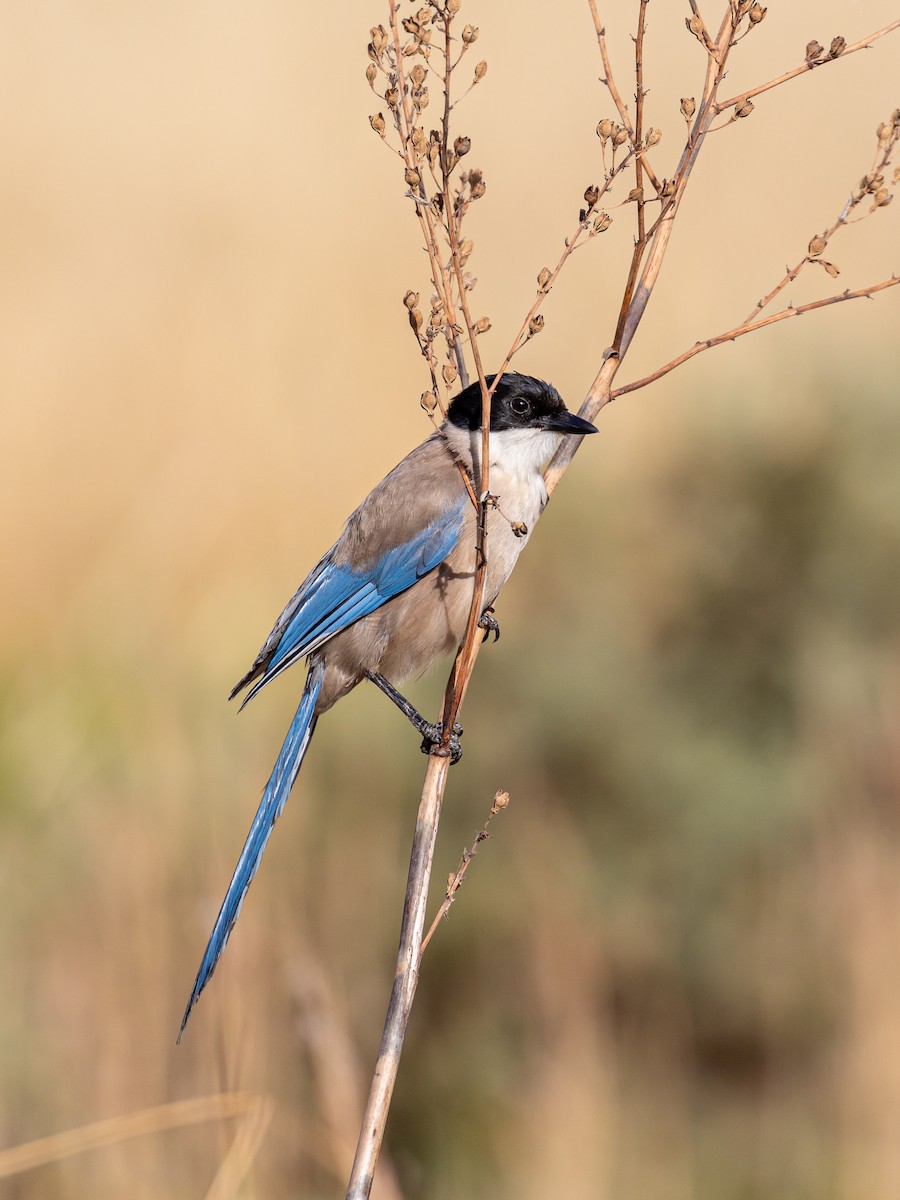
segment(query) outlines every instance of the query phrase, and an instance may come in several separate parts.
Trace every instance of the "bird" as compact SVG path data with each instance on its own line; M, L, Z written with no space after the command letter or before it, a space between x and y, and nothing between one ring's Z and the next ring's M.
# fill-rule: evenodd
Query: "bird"
M251 826L204 953L180 1026L179 1043L195 1004L213 974L258 867L275 822L283 811L320 717L364 679L372 682L399 707L422 735L424 752L443 752L441 724L427 722L396 688L423 673L443 656L455 654L463 641L472 602L475 575L477 507L473 500L480 475L483 407L481 385L477 382L462 389L450 403L441 428L413 450L374 488L348 519L339 538L315 566L287 604L251 666L233 688L229 700L246 690L241 708L275 678L301 658L309 661L302 695ZM503 373L490 398L489 483L492 499L486 513L487 547L481 628L500 637L492 607L549 498L541 469L565 435L583 436L597 432L595 425L569 411L554 386L526 374ZM452 762L461 756L457 725L448 742Z

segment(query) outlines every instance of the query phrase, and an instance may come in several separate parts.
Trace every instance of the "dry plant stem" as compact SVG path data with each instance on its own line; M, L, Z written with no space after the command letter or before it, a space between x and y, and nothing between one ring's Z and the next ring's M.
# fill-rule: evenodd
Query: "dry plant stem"
M613 344L617 347L621 341L638 274L647 244L644 203L641 193L643 164L639 153L636 164L636 187L639 193L637 204L637 234ZM643 42L646 23L647 0L640 0L637 33L635 40L636 110L635 124L632 139L635 150L639 151L643 135L643 114L644 100L643 77Z
M717 102L717 114L726 111L742 100L755 97L811 71L840 60L857 51L868 48L877 40L900 28L900 17L877 31L853 44L846 46L837 58L818 63L805 62L801 65L767 82L749 90L740 93L726 100Z
M260 1145L273 1113L273 1103L268 1096L248 1093L225 1093L167 1104L97 1122L8 1149L0 1151L0 1178L4 1178L75 1155L176 1129L227 1119L242 1118L233 1143L207 1195L222 1200L235 1194Z
M849 217L868 195L864 190L852 194L834 223L821 234L822 250L815 256L808 253L793 267L788 269L783 277L769 293L759 301L741 323L747 325L764 310L781 291L796 279L805 266L809 263L822 260L819 256L829 244L832 238L838 230L847 226ZM898 136L896 131L886 144L878 145L872 165L872 174L887 169L897 144ZM876 210L870 209L868 213L864 214L852 223L871 215Z
M478 485L479 497L475 572L472 603L465 638L449 680L442 713L443 733L441 753L429 756L416 824L407 883L396 970L377 1062L346 1196L348 1200L362 1200L370 1194L418 980L426 907L439 819L449 765L449 737L463 700L479 649L478 625L483 607L483 593L487 553L486 511L489 482L490 395L467 300L459 247L459 237L450 190L450 172L446 157L449 145L450 19L445 18L445 73L444 140L441 164L445 219L459 301L482 392L482 446ZM400 44L396 4L390 0L391 22L398 62ZM404 97L404 113L409 133L409 118ZM448 286L445 293L452 306L452 291ZM455 324L455 310L446 317Z
M611 399L636 391L654 382L702 352L784 320L803 315L821 308L846 301L872 297L876 294L900 284L900 277L893 276L876 284L853 291L849 290L799 306L791 306L754 322L744 323L722 334L700 341L668 363L646 376L614 390L611 394Z
M606 42L605 27L600 16L595 0L588 0L593 20L605 76L603 81L609 92L620 118L636 151L640 153L634 127L613 75ZM643 169L658 195L661 190L661 183L647 161L643 158ZM641 8L646 9L646 0L641 0ZM639 24L643 24L644 18L642 13Z
M432 279L444 309L447 337L455 356L461 377L466 378L465 360L457 331L450 279L442 264L437 236L430 208L424 190L420 185L419 194L414 205L429 257ZM398 20L398 5L396 0L389 0L389 10L397 76L400 107L398 112L403 115L400 122L401 154L407 167L416 167L410 151L410 137L414 123L410 112L408 90L403 68L403 58Z
M490 390L492 394L516 353L524 344L524 336L533 318L537 313L549 294L569 257L578 247L587 244L579 239L585 231L589 218L597 211L601 201L618 175L622 173L635 155L632 148L611 171L599 191L598 199L587 211L586 221L580 222L570 237L566 239L563 250L545 285L539 290L533 303L522 322L498 371Z
M363 1200L370 1192L418 978L426 903L438 823L449 766L446 750L450 727L460 711L481 643L478 633L480 586L477 577L466 636L454 663L445 694L442 715L444 730L443 754L430 756L423 786L410 865L395 978L379 1054L347 1196L348 1200ZM672 194L662 198L660 215L639 241L622 302L616 334L579 412L592 421L613 396L642 386L660 374L613 392L613 383L644 313L663 264L677 213L695 163L714 119L727 104L716 104L735 32L735 11L729 3L714 42L707 33L707 66L702 98L673 180ZM466 299L456 226L450 201L447 162L442 163L445 214L460 305L482 388L483 418L488 417L490 400ZM606 77L606 83L645 175L660 196L662 188L646 160L611 72L603 27L595 0L589 0ZM900 282L896 277L857 293L847 293L771 316L739 330L743 333L842 300L875 293ZM544 473L548 494L553 493L583 440L577 437L564 438ZM479 525L483 526L487 487L489 421L484 419ZM718 342L739 335L735 331L688 350L679 362ZM900 25L899 20L847 50L860 48ZM389 0L395 46L400 55L395 0ZM745 95L755 95L809 68L805 67ZM639 32L642 39L647 0L640 0ZM452 292L443 276L443 299L452 305ZM476 562L483 581L484 555ZM449 139L449 126L445 124L444 153ZM445 60L445 88L450 82ZM644 89L638 72L639 97ZM450 112L445 96L445 118Z
M488 831L493 818L509 804L509 793L497 791L489 815L470 848L465 850L458 869L450 878L444 898L421 944L420 956L424 954L426 948L441 922L446 917L466 874L470 864L477 854L480 844L491 836Z
M646 25L647 0L640 0L637 30L635 41L636 107L634 148L639 151L643 138L643 114L645 93L643 83L643 43ZM645 227L644 201L642 191L643 162L639 152L636 158L635 168L636 172L635 184L638 194L636 203L637 209L638 243L643 246L646 234Z
M407 1028L418 980L428 890L440 812L450 762L449 757L431 755L428 760L421 800L417 816L405 898L396 970L377 1062L372 1082L346 1196L347 1200L363 1200L369 1196L379 1155Z

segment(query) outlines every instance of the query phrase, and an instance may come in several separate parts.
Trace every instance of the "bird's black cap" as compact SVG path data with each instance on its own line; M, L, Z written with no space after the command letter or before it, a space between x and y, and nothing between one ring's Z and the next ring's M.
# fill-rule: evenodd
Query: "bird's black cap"
M516 373L505 373L501 379L491 398L491 432L529 428L569 434L584 435L598 431L593 424L569 412L559 394L552 385L536 378ZM480 430L482 422L482 397L479 383L475 382L463 390L449 405L447 421L461 429ZM486 379L489 388L496 377L490 374Z

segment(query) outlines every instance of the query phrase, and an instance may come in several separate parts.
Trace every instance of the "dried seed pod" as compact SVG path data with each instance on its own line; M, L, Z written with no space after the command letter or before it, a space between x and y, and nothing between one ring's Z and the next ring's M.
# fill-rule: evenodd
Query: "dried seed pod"
M461 6L461 0L447 0L446 5L446 9L449 16L452 17L456 15L459 11Z
M810 241L808 247L808 255L811 257L817 257L823 253L827 244L826 240L820 235L815 235Z
M403 297L403 303L405 307L410 310L415 309L419 301L419 293L411 290L407 290Z
M819 260L828 275L833 278L837 278L840 273L839 268L833 263L822 260Z
M893 134L893 124L888 122L883 122L878 125L876 132L879 142L886 142L890 140Z
M682 97L680 104L680 111L686 121L690 121L696 110L695 97Z
M884 184L884 176L880 173L870 173L863 177L860 183L861 190L870 194L877 192Z
M407 167L404 174L405 181L411 188L418 187L421 181L421 177L419 171L414 167Z
M420 154L425 152L427 144L422 127L417 126L412 129L409 139L415 151Z
M617 126L613 134L613 143L615 147L621 146L628 139L628 132L623 126Z
M422 325L423 321L422 313L416 308L409 309L409 323L414 332L417 336Z
M806 62L812 65L819 62L824 54L824 48L817 40L813 39L806 46L805 56Z
M836 36L831 42L828 57L833 60L840 56L844 51L846 47L846 42L845 38L841 36Z
M366 72L366 78L370 85L373 85L377 75L377 69L374 63L370 63L367 67Z
M427 107L429 100L429 93L428 89L424 87L413 92L412 96L413 104L417 112Z
M488 331L491 327L491 320L485 316L478 319L473 328L475 333L480 335L481 334Z
M654 128L648 130L645 141L645 146L649 148L659 143L662 136L661 130Z
M751 100L744 98L735 105L734 113L734 117L740 119L748 117L754 111L754 106Z
M426 391L421 394L420 401L420 406L429 414L434 412L437 407L437 397L433 391Z
M380 112L369 117L369 121L371 126L376 133L383 137L385 132L385 121L383 116Z
M888 192L887 188L880 188L873 198L873 207L885 207L891 203L893 196Z
M597 135L604 144L609 139L612 134L614 126L612 120L605 118L600 120L596 128Z
M424 82L426 75L426 69L420 64L416 64L412 69L410 73L410 79L415 87L420 87Z
M442 376L445 384L448 388L454 383L457 377L458 373L457 367L452 363L447 363L442 368Z
M370 35L371 43L377 54L380 54L387 44L388 38L387 32L381 24L370 29Z
M471 139L467 136L458 136L454 142L454 153L460 158L469 153L471 148Z
M506 791L498 790L495 795L494 800L492 804L491 813L495 814L508 806L510 801L510 794Z
M759 24L765 17L768 9L758 3L753 3L749 10L749 18L751 25Z
M481 81L487 73L488 65L486 61L482 60L476 66L474 72L474 80L476 83Z
M541 290L545 289L550 281L551 277L551 272L547 267L542 268L537 277L538 288Z
M472 200L477 200L484 196L486 189L486 185L483 179L480 170L474 182L473 177L474 173L470 173L470 194Z
M606 231L612 223L612 217L605 211L599 214L592 227L592 233L598 234Z
M671 197L675 192L675 181L671 180L663 179L661 186L660 194L663 199Z
M461 265L465 265L473 250L474 246L472 239L466 239L459 245L459 260Z
M389 87L385 92L384 99L393 112L396 110L399 100L399 90L395 87Z
M528 331L528 336L532 337L539 333L544 328L545 319L542 314L537 314L529 320Z
M513 534L519 538L528 536L528 527L524 522L516 521L511 523L510 527Z
M641 200L643 197L643 187L636 187L631 190L626 198L626 202L635 202Z
M706 44L703 34L703 24L701 19L697 14L689 18L685 18L685 24L687 28L697 39L704 47Z
M595 185L589 185L584 192L584 199L590 209L598 202L600 193L599 192L599 188Z
M465 45L471 45L477 40L480 31L479 28L467 23L462 30L462 40Z

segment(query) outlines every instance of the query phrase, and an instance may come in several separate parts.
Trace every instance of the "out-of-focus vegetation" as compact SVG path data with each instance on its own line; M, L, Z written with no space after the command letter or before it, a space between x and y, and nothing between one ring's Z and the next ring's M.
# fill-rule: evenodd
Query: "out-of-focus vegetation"
M364 46L376 9L225 1L218 6L5 6L0 53L0 360L4 461L0 482L0 940L0 1148L182 1098L243 1089L273 1096L276 1115L241 1195L274 1199L342 1194L389 988L422 761L415 737L385 701L362 687L324 721L219 969L177 1050L176 1030L204 943L302 682L288 674L238 718L224 700L288 596L363 494L430 427L415 405L424 381L399 298L421 280L418 245L391 160L369 129ZM385 1200L400 1196L599 1200L895 1200L900 1191L900 820L900 425L895 295L813 316L703 356L653 389L612 404L557 494L498 606L503 638L483 651L465 710L465 757L451 775L434 896L503 786L513 796L427 953L388 1137ZM752 118L716 135L634 352L636 374L743 316L836 212L870 160L876 124L896 106L897 48L887 40L759 102ZM497 361L597 171L597 45L586 10L537 6L470 0L490 73L460 112L489 188L472 228L485 361ZM218 1122L96 1150L0 1182L16 1200L203 1196L236 1129ZM620 210L602 243L578 255L548 303L546 328L516 360L577 403L602 354L631 247ZM769 6L735 73L738 89L799 63L810 37L859 36L896 15L894 0ZM671 146L700 62L694 38L663 38L664 6L651 5L649 118ZM839 245L840 287L868 283L895 268L895 207ZM609 5L612 44L630 50L631 5ZM436 710L442 678L410 689L426 711ZM824 281L801 278L798 302Z
M818 420L798 436L759 420L759 401L732 422L688 423L651 467L604 482L586 448L570 486L559 493L499 610L504 636L485 653L467 712L466 756L455 774L437 862L449 870L485 815L496 785L513 794L428 955L388 1144L404 1193L441 1196L854 1197L891 1194L897 1104L900 722L900 420L890 386L860 402L834 380L817 389ZM325 1195L354 1131L356 1091L373 1056L391 965L409 829L422 765L414 739L380 697L360 693L322 724L316 745L224 961L177 1052L172 1044L185 991L298 680L232 726L193 665L163 642L151 654L63 648L49 683L25 663L6 675L3 751L3 1140L7 1143L155 1101L236 1086L273 1093L278 1113L248 1195ZM200 1194L227 1142L223 1131L193 1130L88 1156L20 1178L17 1196Z

